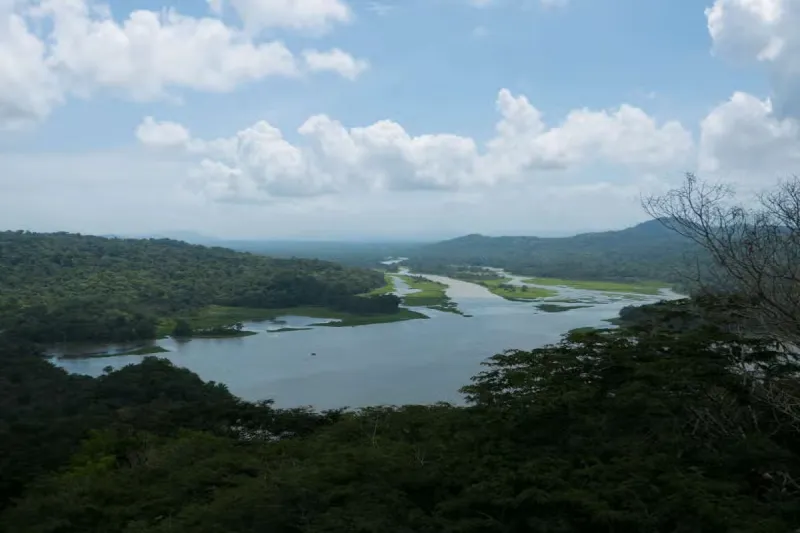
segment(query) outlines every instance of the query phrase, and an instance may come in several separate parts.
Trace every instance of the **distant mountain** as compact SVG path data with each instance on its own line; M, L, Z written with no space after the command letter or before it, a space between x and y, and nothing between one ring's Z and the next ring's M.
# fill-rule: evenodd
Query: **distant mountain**
M410 266L428 271L444 271L450 264L500 267L520 274L563 278L621 280L646 279L650 280L677 281L684 279L681 272L690 266L692 258L697 258L698 248L694 243L664 227L658 220L651 220L623 230L588 233L567 237L550 238L518 236L492 237L473 234L421 247L411 256Z
M169 231L145 234L104 234L99 236L104 238L133 239L168 239L185 242L190 244L207 245L216 245L219 239L191 231L179 231Z

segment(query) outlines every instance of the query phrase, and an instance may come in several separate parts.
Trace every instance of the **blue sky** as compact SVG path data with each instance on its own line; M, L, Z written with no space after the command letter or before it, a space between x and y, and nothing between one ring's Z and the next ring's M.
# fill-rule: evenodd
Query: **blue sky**
M798 170L800 139L790 88L799 72L799 0L566 0L494 0L477 7L472 0L410 0L379 3L361 0L227 0L218 11L202 1L134 1L111 4L111 18L101 10L109 4L84 0L0 0L0 57L12 57L20 64L0 77L0 117L0 221L0 227L99 233L186 230L227 237L274 238L440 237L467 233L552 234L619 227L643 220L638 195L668 190L689 170L756 190ZM297 66L281 72L259 52L232 54L225 46L257 47L278 41ZM136 10L160 13L160 23L131 30L129 19ZM231 37L207 47L208 27ZM319 51L323 66L313 67L304 54ZM164 14L172 8L183 17L179 21ZM162 37L173 29L179 40ZM773 102L790 112L777 114Z

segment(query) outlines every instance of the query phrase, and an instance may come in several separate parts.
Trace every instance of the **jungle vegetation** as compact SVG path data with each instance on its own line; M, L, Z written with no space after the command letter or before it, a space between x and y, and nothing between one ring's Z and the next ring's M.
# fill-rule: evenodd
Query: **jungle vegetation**
M212 248L164 239L116 239L65 233L42 234L19 231L0 232L0 330L21 339L43 343L81 341L123 341L155 338L165 320L196 315L209 306L234 308L281 309L303 306L323 307L353 314L390 314L398 311L399 299L391 295L359 296L384 285L384 274L367 269L351 268L315 259L277 259L219 248ZM217 327L229 324L208 324Z

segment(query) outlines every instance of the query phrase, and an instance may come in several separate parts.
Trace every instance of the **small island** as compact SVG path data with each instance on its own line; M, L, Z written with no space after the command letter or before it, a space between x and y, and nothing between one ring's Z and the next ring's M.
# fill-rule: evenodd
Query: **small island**
M552 286L556 287L560 286L584 290L632 294L653 295L658 295L662 289L668 289L670 285L662 282L654 281L620 282L589 280L574 280L554 278L537 277L523 280L525 283L543 286Z
M538 287L532 287L525 285L515 285L508 283L508 278L503 278L483 280L476 283L483 286L490 290L493 294L512 301L522 301L535 300L555 296L559 293L555 290Z
M586 308L592 306L584 305L562 305L564 304L545 302L547 303L537 304L536 307L540 310L547 313L555 313L564 312L576 309Z
M418 291L403 296L403 303L408 306L413 307L424 307L444 312L452 313L467 316L457 308L457 304L450 299L446 294L447 285L442 283L431 280L421 275L411 274L398 274L397 277L406 283L410 288Z

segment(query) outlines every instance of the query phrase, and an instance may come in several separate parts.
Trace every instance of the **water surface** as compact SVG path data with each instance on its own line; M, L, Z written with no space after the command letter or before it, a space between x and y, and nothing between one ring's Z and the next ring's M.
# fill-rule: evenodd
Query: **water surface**
M615 317L623 306L681 297L669 290L658 297L630 296L575 289L560 289L560 298L579 299L593 302L591 306L558 313L543 313L530 302L512 302L493 295L485 288L475 284L438 276L426 276L449 285L447 293L469 317L423 309L430 319L344 328L318 327L303 331L267 332L278 327L303 327L321 320L295 316L281 317L287 324L249 323L245 327L262 333L253 336L230 339L195 339L179 342L169 338L158 342L170 353L157 354L197 373L203 379L225 383L233 393L247 400L273 399L281 407L310 405L318 409L386 404L431 403L439 401L463 402L458 390L481 370L480 363L492 355L509 348L530 349L557 341L568 330L582 326L607 327L606 319ZM54 359L55 363L73 372L99 376L107 365L116 368L141 361L142 356L116 356L85 359ZM398 294L408 293L407 285L396 278Z

